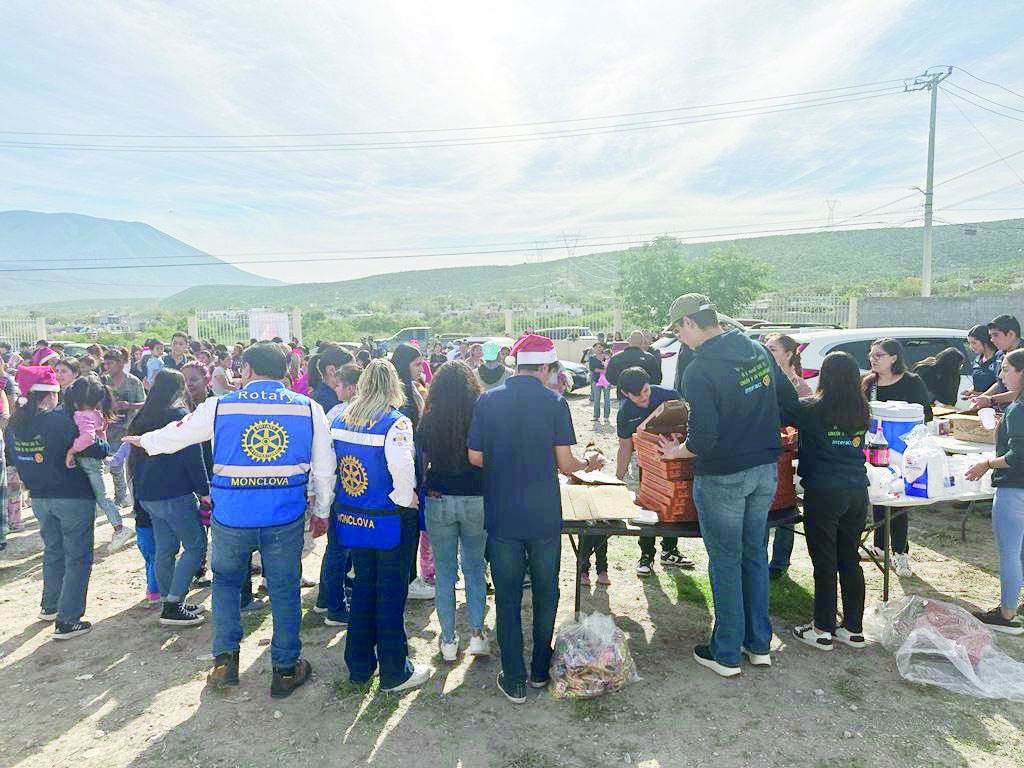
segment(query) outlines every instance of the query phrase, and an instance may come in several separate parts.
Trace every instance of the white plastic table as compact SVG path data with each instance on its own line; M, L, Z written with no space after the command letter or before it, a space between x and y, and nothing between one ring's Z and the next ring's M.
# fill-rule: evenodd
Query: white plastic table
M945 502L967 502L968 506L961 519L961 530L962 540L966 540L966 523L977 502L985 500L991 500L994 494L990 492L984 492L960 494L938 498L924 498L911 496L891 497L869 497L869 503L874 506L881 506L885 511L884 521L865 527L865 533L870 533L879 528L883 528L883 557L881 562L862 545L872 561L883 573L883 602L888 602L889 592L891 557L891 523L893 516L893 510L897 510L896 514L905 514L908 508L930 506Z
M995 445L990 443L981 443L961 440L951 436L939 436L932 439L948 454L958 454L969 455L995 451Z

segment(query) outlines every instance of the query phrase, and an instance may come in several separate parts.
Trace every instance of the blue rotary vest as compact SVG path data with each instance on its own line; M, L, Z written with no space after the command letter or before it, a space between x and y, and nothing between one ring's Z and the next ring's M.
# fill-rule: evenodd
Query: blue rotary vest
M309 397L290 391L277 381L262 380L249 383L244 389L226 394L219 399L214 423L212 494L214 504L213 517L222 525L245 528L275 526L290 523L303 516L306 506L306 490L312 457L313 423Z
M398 506L389 498L395 486L386 461L384 446L387 433L396 422L403 417L399 411L391 410L369 428L351 427L339 415L334 421L331 432L338 465L338 476L334 504L334 524L343 546L377 549L391 549L398 544L400 533L400 519L396 513Z

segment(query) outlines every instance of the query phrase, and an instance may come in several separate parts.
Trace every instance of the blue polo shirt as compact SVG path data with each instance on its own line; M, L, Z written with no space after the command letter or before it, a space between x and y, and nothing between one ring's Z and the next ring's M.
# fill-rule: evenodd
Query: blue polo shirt
M484 454L483 476L485 525L489 535L504 539L523 540L556 536L561 533L561 503L554 447L575 445L576 439L568 405L562 397L544 387L540 381L532 376L516 375L506 380L505 384L482 394L475 408L467 442L468 448Z
M617 436L621 439L631 439L639 426L656 409L665 402L673 400L681 400L680 394L673 389L659 385L652 385L651 390L650 401L647 407L643 408L635 404L624 395L620 403L617 415Z

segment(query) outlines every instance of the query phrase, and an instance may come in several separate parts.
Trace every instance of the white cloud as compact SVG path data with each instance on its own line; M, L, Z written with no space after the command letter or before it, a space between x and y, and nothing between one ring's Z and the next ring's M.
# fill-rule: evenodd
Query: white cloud
M958 27L948 20L929 34L928 20L909 15L910 1L726 4L718 2L574 3L391 2L369 4L273 3L242 7L195 2L171 7L144 2L60 6L13 5L0 10L0 102L10 106L2 128L75 132L216 134L343 132L513 123L661 109L817 89L910 75L937 61L959 57L1021 80L1021 61L999 49L1015 37L1007 28L987 52L969 51L969 8ZM86 154L0 149L0 172L11 181L0 194L0 205L143 220L214 254L552 239L561 232L595 234L659 231L825 217L824 198L840 198L837 219L896 197L922 178L925 95L914 94L764 117L581 138L457 148L386 151L242 154ZM951 106L941 112L939 179L988 160L994 154ZM350 263L340 264L245 266L285 279L333 279L406 266ZM1013 175L1003 166L942 190L965 198L998 186ZM1013 150L1014 126L977 110L969 115L996 146ZM415 266L467 263L467 259L441 258ZM523 260L513 256L480 258L480 262Z

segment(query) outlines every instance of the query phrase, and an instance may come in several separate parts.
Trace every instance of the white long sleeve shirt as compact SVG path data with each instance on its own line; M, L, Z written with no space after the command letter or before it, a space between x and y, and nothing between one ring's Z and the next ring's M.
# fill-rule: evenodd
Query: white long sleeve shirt
M392 478L393 490L388 496L396 505L408 508L417 507L414 437L412 422L404 416L395 421L386 434L384 444L384 453L387 468ZM349 429L345 423L339 419L347 404L342 403L330 409L332 434L336 431L343 432Z
M208 398L181 421L173 422L162 428L142 435L140 439L141 447L150 455L174 453L187 446L213 440L214 434L214 423L218 400L214 398ZM329 517L334 494L336 475L336 464L329 424L321 405L311 400L313 428L312 454L310 478L315 499L314 514L325 519Z

